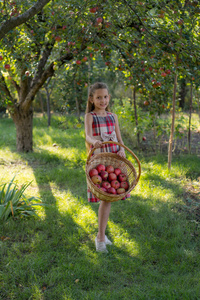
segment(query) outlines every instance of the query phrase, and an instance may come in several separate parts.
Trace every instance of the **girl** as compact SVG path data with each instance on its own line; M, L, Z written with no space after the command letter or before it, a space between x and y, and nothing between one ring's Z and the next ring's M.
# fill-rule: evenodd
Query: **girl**
M102 144L103 141L109 141L107 140L117 141L122 144L123 143L119 127L118 120L116 115L110 112L109 104L110 98L108 88L106 84L101 82L97 82L90 87L86 111L85 120L85 126L86 146L88 150L93 147L97 148L94 153L95 154L102 152L111 152L116 153L125 158L124 148L119 146L115 144ZM98 199L88 190L88 202L100 202L98 213L98 227L99 225L97 236L95 239L96 250L100 252L108 252L106 248L106 244L112 244L105 234L106 229L111 207L111 202L105 201L101 201Z

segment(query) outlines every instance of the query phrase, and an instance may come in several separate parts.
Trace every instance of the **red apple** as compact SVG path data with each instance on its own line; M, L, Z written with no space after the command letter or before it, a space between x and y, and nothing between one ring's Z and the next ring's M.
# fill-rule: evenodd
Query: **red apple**
M107 192L107 189L103 187L100 187L101 190L105 192Z
M182 19L180 19L180 21L179 19L177 23L180 25L182 25L184 23Z
M98 173L97 169L91 169L89 172L89 176L92 177L96 175L98 175Z
M85 57L87 56L83 57L82 61L86 62L87 61L87 57Z
M105 62L105 65L108 66L112 63L108 61L109 62Z
M102 187L107 189L111 187L111 184L107 181L103 181L102 183Z
M56 36L55 39L58 43L59 42L63 39L59 36Z
M146 99L144 102L145 107L146 106L150 105L149 104L149 103Z
M157 86L161 86L161 83L159 82L157 82Z
M81 63L80 59L79 61L78 59L76 62L77 65L80 65Z
M101 188L101 185L99 184L94 184L99 188Z
M141 139L144 141L146 141L146 137L145 136Z
M126 181L127 180L127 176L123 173L121 173L120 175L119 173L118 180L121 182Z
M166 73L169 74L172 72L168 69L167 71L166 69Z
M10 65L9 64L5 64L4 68L8 70L10 69Z
M116 190L114 189L116 188L111 187L107 189L107 192L111 194L117 194Z
M108 28L112 25L111 24L110 22L105 22L105 27Z
M102 170L99 174L101 176L102 180L106 181L108 177L108 172Z
M166 72L162 72L161 75L162 77L166 77L167 73Z
M126 191L129 187L129 185L127 181L122 181L120 185L120 187L125 189Z
M106 171L109 173L114 173L114 167L110 165L109 165L107 166L106 167Z
M61 28L64 30L68 27L65 25Z
M96 20L96 22L99 23L97 24L102 23L103 19L100 17L99 16Z
M121 187L117 189L117 194L121 194L125 193L125 189Z
M106 165L100 164L96 166L96 168L99 174L101 171L105 171L106 167L104 166Z
M114 172L117 176L121 173L121 169L120 168L116 168L115 167Z
M91 177L92 182L95 184L100 184L102 182L102 178L98 175L95 175Z
M3 56L0 56L0 61L4 60L3 59Z
M30 73L29 71L26 71L25 74L27 77L31 74Z
M117 175L114 173L109 173L108 175L108 179L110 182L117 179ZM120 175L119 174L119 176L120 176Z
M114 180L112 181L111 182L111 187L113 187L117 190L120 186L120 185L119 181L115 180Z
M92 7L94 8L90 8L90 12L92 13L96 13L97 9L97 7Z

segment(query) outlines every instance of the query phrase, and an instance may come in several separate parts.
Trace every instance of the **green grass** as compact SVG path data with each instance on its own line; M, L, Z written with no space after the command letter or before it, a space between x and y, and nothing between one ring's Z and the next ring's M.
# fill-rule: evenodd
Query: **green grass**
M94 241L98 226L97 218L98 204L88 204L86 193L86 182L84 170L86 158L83 125L79 126L71 117L66 120L56 117L53 121L53 126L48 129L45 120L41 118L34 118L34 153L20 154L15 151L15 130L11 119L0 120L1 139L0 144L0 170L2 183L12 179L14 174L18 184L33 180L32 184L27 188L27 195L40 198L50 206L41 207L38 211L39 218L11 219L5 223L0 225L0 299L60 299L89 299L94 300L139 299L200 299L200 256L199 225L198 220L185 209L184 186L188 180L196 180L200 175L199 157L186 155L173 157L171 172L167 168L167 155L146 156L142 153L136 152L142 163L142 175L138 185L128 200L115 202L112 206L107 231L108 236L113 242L113 246L109 246L109 254L103 254L95 252ZM130 144L125 142L130 149Z

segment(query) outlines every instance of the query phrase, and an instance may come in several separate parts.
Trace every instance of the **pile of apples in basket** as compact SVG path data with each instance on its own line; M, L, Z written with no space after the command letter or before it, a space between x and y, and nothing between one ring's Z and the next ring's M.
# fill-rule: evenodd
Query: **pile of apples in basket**
M126 192L128 190L129 186L128 179L126 175L127 174L124 174L120 168L115 168L111 165L106 166L102 164L100 164L95 167L89 171L89 175L93 183L99 188L105 192L111 194L122 194Z

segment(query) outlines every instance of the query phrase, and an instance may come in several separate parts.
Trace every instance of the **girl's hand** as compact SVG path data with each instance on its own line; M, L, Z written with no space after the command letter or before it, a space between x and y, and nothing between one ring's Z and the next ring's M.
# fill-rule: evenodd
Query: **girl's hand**
M120 149L117 153L118 155L125 158L126 157L124 149Z
M96 140L93 144L94 147L96 148L100 148L102 145L102 141L98 140Z

